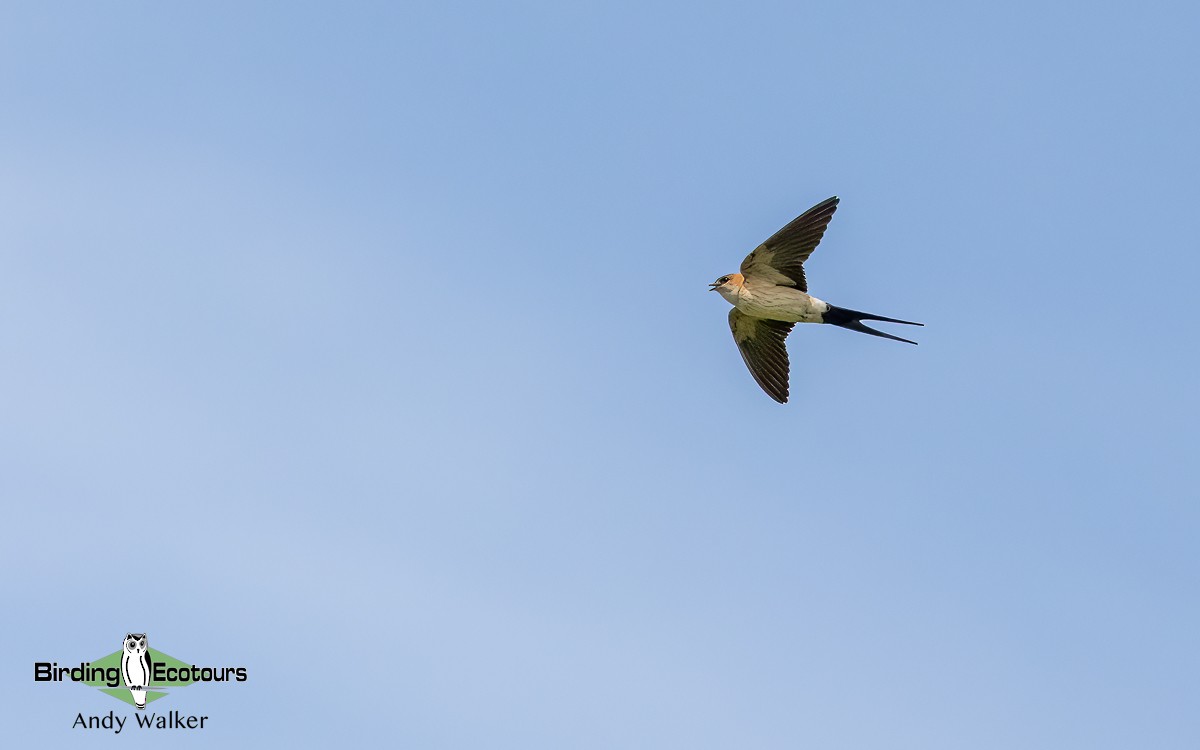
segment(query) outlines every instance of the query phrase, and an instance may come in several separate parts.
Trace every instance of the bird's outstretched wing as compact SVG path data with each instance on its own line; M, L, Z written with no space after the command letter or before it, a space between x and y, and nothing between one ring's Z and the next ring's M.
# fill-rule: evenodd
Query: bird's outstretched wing
M818 245L839 203L839 198L834 196L813 207L781 229L750 253L741 264L740 270L743 275L782 285L794 286L807 293L807 285L803 265Z
M756 381L769 396L781 403L787 403L789 392L789 362L785 341L795 324L788 322L765 319L746 315L735 308L729 312L729 323L736 343L749 370Z

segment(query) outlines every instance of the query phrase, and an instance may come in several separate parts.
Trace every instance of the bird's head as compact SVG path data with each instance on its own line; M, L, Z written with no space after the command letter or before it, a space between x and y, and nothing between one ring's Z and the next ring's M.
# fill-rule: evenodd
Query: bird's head
M736 297L744 282L744 276L739 273L730 274L722 276L710 285L710 291L717 291L729 301Z

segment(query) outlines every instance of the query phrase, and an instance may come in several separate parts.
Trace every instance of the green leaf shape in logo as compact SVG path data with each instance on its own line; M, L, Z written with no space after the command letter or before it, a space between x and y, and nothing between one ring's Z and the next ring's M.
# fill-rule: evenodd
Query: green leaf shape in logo
M191 665L150 647L148 651L155 672L159 672L161 663L164 668L174 668L174 675L190 675ZM108 687L102 678L84 681L88 685L99 688L103 692L131 705L135 705L132 694L127 687L115 688ZM104 670L115 667L119 673L123 651L119 650L99 659L92 661L90 666ZM183 687L196 682L188 677L181 679L173 680L152 680L152 686L157 688L168 687ZM146 700L147 704L167 695L166 691L146 690Z

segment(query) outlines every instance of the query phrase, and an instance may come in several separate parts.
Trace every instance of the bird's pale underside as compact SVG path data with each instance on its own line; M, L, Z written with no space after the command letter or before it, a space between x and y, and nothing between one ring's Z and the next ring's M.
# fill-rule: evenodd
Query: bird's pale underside
M810 209L784 227L750 253L741 263L740 272L721 277L710 286L734 306L729 315L729 322L735 341L750 372L765 392L778 402L785 403L789 395L789 361L785 340L796 323L826 323L873 335L914 344L915 342L869 328L860 321L867 320L919 325L923 324L879 316L834 306L808 294L804 264L820 242L839 202L838 197L832 197Z

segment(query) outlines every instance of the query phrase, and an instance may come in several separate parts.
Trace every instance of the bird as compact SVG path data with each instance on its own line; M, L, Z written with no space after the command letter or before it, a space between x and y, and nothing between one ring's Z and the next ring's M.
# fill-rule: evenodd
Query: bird
M925 324L880 316L835 306L809 294L804 265L820 242L838 206L839 198L834 196L814 206L789 223L752 251L741 263L740 272L721 276L709 286L734 306L729 315L728 322L741 355L756 382L775 402L786 403L789 397L789 359L785 341L796 323L825 323L863 333L912 344L916 342L876 330L863 324L864 320L921 326Z

